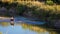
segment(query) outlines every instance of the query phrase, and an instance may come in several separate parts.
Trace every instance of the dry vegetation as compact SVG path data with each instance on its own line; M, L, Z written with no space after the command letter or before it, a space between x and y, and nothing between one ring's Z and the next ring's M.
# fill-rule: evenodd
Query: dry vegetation
M48 5L44 4L44 2L32 1L17 1L19 4L26 5L29 7L35 6L35 8L36 6L38 10L42 9L46 11L48 11L52 10L53 13L56 13L54 12L59 13L60 13L60 5L54 5L56 4L52 5Z
M57 11L59 14L60 12L60 5L47 5L43 2L35 1L25 1L17 0L16 3L17 2L20 4L29 6L27 7L34 6L38 7L38 9L42 9L47 11L52 10L52 12ZM6 0L2 2L7 2L12 3L10 2L14 2L16 1L10 0Z
M36 17L40 18L41 20L43 20L43 21L48 21L48 22L51 22L52 21L52 25L53 25L53 21L54 21L54 24L56 20L60 20L60 5L53 4L53 5L47 5L47 4L45 4L44 2L39 2L39 1L13 1L13 2L18 2L18 5L17 5L18 7L17 8L18 11L19 11L20 14L22 12L23 13L24 11L27 11L27 12L32 11L31 15L32 14L32 17L34 15ZM24 7L28 7L28 8L24 8ZM30 9L27 11L27 9ZM10 4L11 2L9 2ZM51 25L50 23L49 24ZM23 11L23 10L25 10ZM27 14L27 13L26 13ZM25 15L25 14L24 14ZM29 16L29 15L28 15Z

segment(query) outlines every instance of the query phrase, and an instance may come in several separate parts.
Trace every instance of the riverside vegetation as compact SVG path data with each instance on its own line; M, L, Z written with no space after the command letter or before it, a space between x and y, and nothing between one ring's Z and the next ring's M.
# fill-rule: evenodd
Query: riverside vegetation
M15 7L14 11L16 9L15 13L18 13L16 14L21 15L29 17L36 17L40 19L42 21L48 22L45 24L48 25L51 27L52 27L56 24L54 23L59 23L60 19L60 5L56 5L54 2L50 1L46 1L46 4L45 2L33 1L17 1L15 2L14 2L10 3L12 2L5 3L5 6L4 4L3 2L3 6L6 7L7 10L11 9L9 8L13 6L14 9ZM1 7L2 5L2 4L0 5ZM51 3L51 4L50 5L50 3Z

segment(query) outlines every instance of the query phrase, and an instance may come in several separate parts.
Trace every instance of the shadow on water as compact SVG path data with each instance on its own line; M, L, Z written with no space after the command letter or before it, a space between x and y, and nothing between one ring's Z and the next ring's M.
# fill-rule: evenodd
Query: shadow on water
M38 22L40 21L36 22L38 21L32 21L26 18L22 17L18 17L14 18L15 20L14 21L14 25L11 25L9 20L6 20L4 23L4 19L1 23L0 21L0 33L3 34L57 34L57 32L52 30L52 29L47 28L43 28L43 26L39 26L39 27L35 25L38 23L38 25L44 24L44 22ZM9 22L8 23L8 21L9 21Z

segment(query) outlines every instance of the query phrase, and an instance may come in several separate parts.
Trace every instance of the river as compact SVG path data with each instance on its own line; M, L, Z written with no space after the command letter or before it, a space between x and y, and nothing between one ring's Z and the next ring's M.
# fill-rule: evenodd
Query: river
M42 25L46 22L34 21L33 21L25 17L19 16L21 17L14 17L14 25L11 25L10 23L10 19L2 19L4 20L0 19L0 34L57 34L57 32L52 30L49 30L45 28L34 26L32 25Z

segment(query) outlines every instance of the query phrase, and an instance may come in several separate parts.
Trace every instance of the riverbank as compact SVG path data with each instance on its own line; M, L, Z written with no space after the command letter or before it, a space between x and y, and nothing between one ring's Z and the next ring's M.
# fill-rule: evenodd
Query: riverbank
M39 1L17 1L17 3L13 2L11 4L8 4L8 7L9 9L15 5L18 5L14 7L15 8L14 10L12 10L13 13L12 14L8 10L9 14L13 15L14 14L16 16L16 12L15 12L15 9L17 10L18 15L22 15L29 18L29 17L33 17L34 19L35 17L38 18L40 21L43 21L46 22L46 24L47 26L52 28L52 27L60 28L59 26L60 26L60 10L59 9L60 9L60 5L56 5L55 3L54 5L47 5L47 4L45 4L44 2L39 2ZM58 27L57 27L58 24ZM5 7L7 7L5 6ZM12 5L11 4L12 4ZM10 6L11 5L11 6ZM13 8L12 8L13 9ZM14 12L13 11L14 11ZM8 14L7 14L8 15ZM37 20L38 21L38 20Z
M10 17L4 17L0 16L0 19L10 19Z

